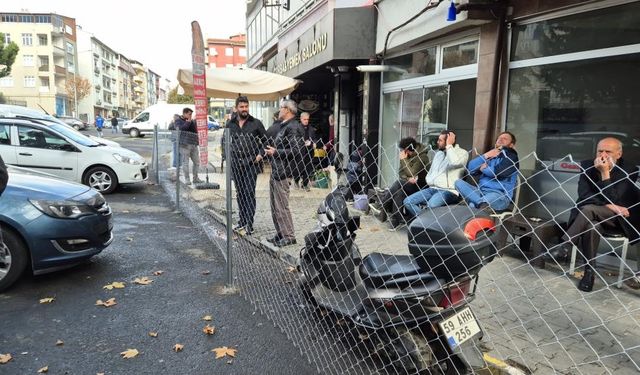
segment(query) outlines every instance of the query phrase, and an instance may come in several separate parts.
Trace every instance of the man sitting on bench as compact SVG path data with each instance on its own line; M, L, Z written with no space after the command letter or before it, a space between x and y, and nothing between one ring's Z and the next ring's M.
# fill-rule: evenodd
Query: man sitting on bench
M504 131L498 136L494 148L475 158L469 162L467 169L472 176L480 176L477 188L462 180L455 181L455 187L465 201L472 207L483 209L489 207L495 211L501 211L507 209L511 201L516 187L519 164L518 154L515 150L516 138L512 133Z

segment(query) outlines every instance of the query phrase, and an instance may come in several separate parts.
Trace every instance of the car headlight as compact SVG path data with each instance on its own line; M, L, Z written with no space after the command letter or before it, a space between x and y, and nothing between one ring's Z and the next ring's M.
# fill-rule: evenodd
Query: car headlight
M117 161L128 164L136 165L140 165L143 163L139 160L138 160L116 153L112 155Z
M88 206L88 205L73 201L61 201L39 200L29 200L33 205L46 215L56 218L69 219L74 219L83 216L95 213L92 207Z

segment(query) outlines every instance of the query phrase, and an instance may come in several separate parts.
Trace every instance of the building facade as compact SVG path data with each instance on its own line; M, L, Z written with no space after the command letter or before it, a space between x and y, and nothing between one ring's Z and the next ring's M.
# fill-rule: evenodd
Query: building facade
M246 66L246 60L247 56L246 49L246 35L244 34L232 35L229 39L207 39L207 48L208 52L207 65L210 67L216 67L220 68L225 67L239 67Z
M15 42L19 47L19 52L13 65L11 75L0 79L0 89L9 103L35 108L41 105L49 114L70 115L74 112L74 101L67 92L66 88L67 80L77 74L76 24L75 19L55 14L27 13L0 13L0 32L5 35L5 42Z

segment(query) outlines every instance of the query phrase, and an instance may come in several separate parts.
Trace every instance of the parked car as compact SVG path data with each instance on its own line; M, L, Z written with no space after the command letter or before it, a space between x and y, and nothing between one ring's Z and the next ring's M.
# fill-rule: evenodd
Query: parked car
M120 128L130 119L126 118L117 117L118 125ZM104 128L110 128L112 127L111 120L110 118L105 118L104 124Z
M0 292L12 285L29 266L29 272L40 274L58 270L78 264L101 252L113 242L112 227L112 212L104 197L95 190L79 184L50 177L13 167L9 167L9 181L6 189L0 198L0 224L6 248L0 248Z
M208 130L214 130L212 131L219 130L221 127L217 120L216 120L210 115L208 115Z
M118 185L142 182L148 178L147 163L143 157L136 153L121 147L107 146L70 129L68 126L44 120L3 114L0 110L0 153L6 164L31 168L43 172L68 180L86 184L105 194L113 192Z
M74 129L79 130L86 130L87 126L87 123L77 118L69 116L54 116L59 119L65 123L73 127Z

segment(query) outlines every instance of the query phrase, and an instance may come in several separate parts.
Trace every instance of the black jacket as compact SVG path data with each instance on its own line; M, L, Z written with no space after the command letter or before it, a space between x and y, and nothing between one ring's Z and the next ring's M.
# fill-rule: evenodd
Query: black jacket
M9 179L7 168L1 156L0 158L0 195L3 193L6 188L8 181L8 177Z
M311 125L305 126L301 124L300 125L303 131L303 143L308 140L312 142L309 146L304 146L301 157L297 161L297 165L294 177L305 176L312 172L314 168L312 159L314 154L314 143L316 143L320 140L316 133L316 130Z
M255 163L256 155L264 156L264 151L266 140L266 134L264 126L261 121L249 115L242 128L239 124L238 117L234 117L226 123L225 132L230 132L232 145L231 150L232 168L244 168L251 167L257 171L261 171L260 167L261 163ZM225 145L223 136L222 145L223 159L225 156Z
M296 160L300 159L305 148L304 143L304 130L301 124L295 119L280 123L274 123L270 131L278 130L273 141L273 147L277 150L271 159L271 163L272 169L271 176L274 180L278 181L293 177L298 175L297 170L298 166Z
M578 198L576 204L578 208L591 204L601 206L606 205L611 203L628 208L630 212L630 216L626 218L619 216L615 218L619 226L632 243L639 240L640 222L640 189L635 183L638 178L638 171L637 166L627 166L620 158L610 173L610 179L602 181L600 173L594 166L593 160L586 160L581 162L582 173L579 180L578 187ZM573 209L569 222L571 224L578 214L578 209Z
M175 128L180 131L179 136L179 145L198 145L198 138L196 122L195 120L191 120L187 121L183 117L179 117L175 122Z

